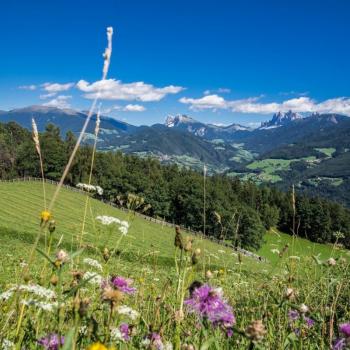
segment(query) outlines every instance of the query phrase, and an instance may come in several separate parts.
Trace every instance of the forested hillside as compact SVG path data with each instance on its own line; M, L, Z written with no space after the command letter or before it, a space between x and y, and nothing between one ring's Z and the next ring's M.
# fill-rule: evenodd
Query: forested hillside
M293 221L295 231L302 236L318 242L335 242L338 230L342 233L340 242L350 248L350 212L338 204L319 198L313 198L297 194L294 220L293 200L291 191L283 192L268 186L259 187L251 181L245 181L220 175L206 177L205 195L206 233L224 239L232 240L234 244L256 249L260 247L266 229L275 226L288 233L293 233ZM190 170L182 169L175 165L162 165L156 160L149 158L144 159L130 155L124 155L119 152L98 152L93 175L93 184L101 186L104 190L103 198L124 206L126 197L131 194L136 195L142 198L137 210L146 211L148 215L164 218L169 221L184 225L195 230L203 230L204 206L204 174ZM11 122L7 124L0 124L0 177L4 179L26 176L40 176L39 163L31 137L30 132L15 123ZM68 132L64 141L60 136L60 130L52 125L48 125L45 132L40 135L46 177L55 180L59 179L76 140L74 135ZM67 180L69 184L75 185L80 182L87 182L92 150L88 145L79 150Z

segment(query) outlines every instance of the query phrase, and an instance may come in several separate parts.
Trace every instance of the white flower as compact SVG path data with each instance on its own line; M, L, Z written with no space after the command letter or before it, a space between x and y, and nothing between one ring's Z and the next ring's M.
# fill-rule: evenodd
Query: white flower
M121 332L119 329L120 328L112 328L110 333L111 339L111 340L116 342L122 340L124 340Z
M16 285L1 294L0 295L0 299L4 300L8 300L16 291L25 292L31 293L43 298L50 299L54 299L56 296L55 292L49 289L47 289L38 285Z
M109 216L105 216L106 215L102 216L98 216L97 215L96 220L100 221L103 225L109 225L113 223L120 224L121 224L121 221L117 218Z
M275 254L280 254L280 251L278 249L274 248L275 249L271 249L271 252Z
M299 306L299 310L301 314L302 313L304 314L308 312L309 310L308 306L304 304L302 304Z
M45 311L51 312L55 309L56 309L58 305L57 302L53 303L47 303L38 301L31 299L27 300L22 300L21 303L27 306L31 306L32 305L37 307Z
M120 222L121 225L127 228L129 228L129 223L126 221L124 220Z
M10 350L14 348L14 343L6 338L2 340L1 347L2 350Z
M89 283L92 284L97 285L101 285L103 281L103 277L102 276L97 274L93 272L87 271L86 273L85 271L83 278L84 280L88 280L89 278Z
M166 342L164 345L164 348L162 349L167 350L173 350L173 346L170 342Z
M96 260L90 258L86 258L82 261L86 264L96 268L100 270L101 272L102 270L102 265Z
M139 317L139 313L131 308L125 305L122 305L117 308L117 312L121 315L125 315L129 317L131 320L135 320Z
M120 225L119 230L123 235L125 235L129 232L128 231L127 227L123 226L121 226Z
M103 193L103 191L102 187L98 186L96 186L89 184L81 183L79 183L75 186L78 188L85 191L90 192L95 192L100 195L104 194Z

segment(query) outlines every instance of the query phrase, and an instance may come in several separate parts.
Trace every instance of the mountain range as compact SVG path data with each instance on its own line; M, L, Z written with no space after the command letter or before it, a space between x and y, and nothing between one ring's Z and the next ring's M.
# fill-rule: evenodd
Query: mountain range
M338 200L350 206L350 123L350 118L342 115L334 114L313 114L308 117L290 111L276 113L269 121L262 123L259 128L253 129L237 124L223 126L202 123L186 115L167 116L164 124L157 124L150 126L136 126L102 115L97 147L104 151L119 151L136 154L142 157L152 156L165 163L173 163L201 170L205 163L210 173L224 173L260 183L268 182L285 189L294 184L302 191L309 191ZM31 129L31 118L35 118L39 131L44 131L47 124L52 123L59 127L63 137L68 130L78 135L87 117L87 113L68 109L39 106L32 106L8 111L0 111L0 122L14 121L26 128ZM85 143L93 142L96 115L93 115L84 138Z

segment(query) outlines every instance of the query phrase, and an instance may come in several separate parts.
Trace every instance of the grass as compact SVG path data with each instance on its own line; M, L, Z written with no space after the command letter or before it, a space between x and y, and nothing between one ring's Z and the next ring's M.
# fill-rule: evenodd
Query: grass
M306 157L298 159L268 159L258 160L251 163L246 166L247 169L252 170L260 170L259 174L255 174L256 181L261 182L267 182L274 183L282 180L282 178L276 173L282 171L286 171L290 170L290 164L294 162L303 161L311 163L317 158L310 156L310 157ZM254 176L249 177L254 179Z
M327 148L315 148L315 150L320 152L324 154L328 157L332 157L333 153L337 150L335 148L331 147Z
M223 350L240 349L327 349L337 335L337 324L350 320L350 309L348 303L350 291L348 260L341 261L340 257L349 255L346 251L334 250L332 246L316 244L300 239L293 241L290 236L274 231L266 233L265 244L258 252L269 260L264 264L246 257L241 262L231 250L204 239L196 239L193 247L202 249L198 262L193 265L191 259L192 251L188 253L174 249L174 230L142 219L92 199L87 218L83 253L62 264L53 254L62 248L72 256L77 250L86 195L63 189L53 211L57 226L51 246L44 238L49 235L44 229L39 246L41 250L51 249L54 264L50 264L38 253L27 274L23 275L22 267L28 262L28 254L39 231L39 214L43 208L41 186L39 182L16 182L12 183L0 183L0 252L1 256L0 301L0 348L4 348L4 340L15 343L4 349L15 350L24 349L31 350L38 349L37 340L51 332L65 335L66 349L95 349L87 347L98 340L109 347L114 346L121 350L138 349L148 339L152 343L146 349L157 349L150 335L156 332L166 346L161 349L186 349L185 345L191 345L196 349ZM205 317L191 315L183 304L184 299L189 297L188 288L194 280L205 282L222 289L227 303L232 306L236 319L236 325L211 325ZM77 271L85 275L90 272L107 280L114 275L132 278L137 291L135 295L128 295L106 294L102 286L76 280ZM14 283L28 287L38 284L56 293L55 299L44 300L46 306L52 307L53 311L44 310L36 298L43 299L28 292L16 291L8 300L1 297L1 293L8 290ZM127 235L122 237L116 227L100 225L94 218L98 215L108 215L127 220L131 225ZM288 316L289 311L298 309L300 304L306 304L309 309L306 314L314 320L314 326L308 327L303 316L292 323ZM130 340L126 341L114 336L116 329L125 321L133 329ZM120 314L117 308L122 304L138 311L140 316L136 319ZM94 258L101 266L100 270L86 265L84 257ZM275 249L282 251L287 242L290 248L280 257L270 250ZM102 252L104 248L117 251L106 260ZM258 327L259 337L252 330L257 320L261 320L264 328ZM48 199L53 195L54 186L46 185ZM335 266L325 263L330 256L338 259ZM296 292L293 298L285 294L287 286ZM225 327L233 327L233 337L227 337ZM311 255L319 255L319 259L313 259Z
M42 198L42 185L38 182L16 182L14 183L0 183L0 244L3 254L10 254L15 258L27 255L29 248L37 233L40 220L40 213L43 209ZM105 244L113 245L119 239L119 235L109 237L105 241L100 239L100 228L95 221L95 217L99 215L108 215L131 221L131 227L129 233L122 242L120 248L124 251L121 258L127 261L132 254L154 256L158 260L160 267L166 268L173 263L174 249L174 229L150 222L133 215L129 218L127 213L118 209L105 204L95 199L91 199L91 208L88 213L85 230L84 239L85 243L96 245L102 249ZM58 200L53 214L58 226L56 237L57 241L62 237L63 242L68 246L73 246L78 240L81 229L86 195L63 189ZM232 254L230 250L222 246L195 236L195 246L207 251L211 257L210 262L212 269L218 269L224 266L233 267L237 261L233 255L229 262L218 251L223 251L228 254ZM4 260L0 278L3 281L13 273L12 260L8 267ZM54 185L46 184L47 195L49 199L53 193ZM247 259L248 266L253 266L257 264L254 260ZM14 244L17 248L15 254L11 253ZM148 258L148 263L153 264L152 258Z

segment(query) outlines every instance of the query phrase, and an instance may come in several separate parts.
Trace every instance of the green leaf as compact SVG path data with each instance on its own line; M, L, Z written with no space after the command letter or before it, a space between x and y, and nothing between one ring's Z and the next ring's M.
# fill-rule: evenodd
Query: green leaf
M210 338L201 345L200 350L205 350L209 349L210 345L215 341L215 337L212 337Z
M93 278L98 274L94 274L89 278L82 281L76 286L69 290L64 292L65 296L65 299L67 299L71 296L75 294L79 289L83 287Z
M46 253L38 248L36 248L37 252L39 253L44 257L56 268L55 261L50 258Z
M74 336L75 332L75 328L72 328L65 337L65 339L63 347L62 346L61 350L71 350L73 347Z
M72 260L77 256L81 254L84 250L84 248L82 248L78 250L70 255L70 259Z

